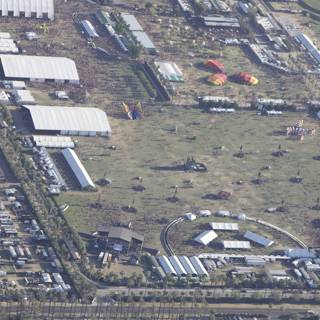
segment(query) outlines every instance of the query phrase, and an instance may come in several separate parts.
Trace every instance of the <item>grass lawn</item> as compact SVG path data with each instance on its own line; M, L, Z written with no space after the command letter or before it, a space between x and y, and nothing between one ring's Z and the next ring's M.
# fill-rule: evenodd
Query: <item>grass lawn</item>
M251 216L255 216L284 227L312 245L320 244L311 220L319 216L319 212L310 209L319 195L318 173L320 162L312 159L318 152L319 136L307 137L304 142L292 141L281 135L273 135L273 131L278 131L300 119L304 119L305 127L317 127L315 121L304 114L296 113L287 113L280 118L271 118L259 117L253 112L243 112L232 115L209 115L196 108L183 108L171 107L161 113L155 106L153 110L146 110L146 120L139 121L111 118L110 122L113 129L113 137L109 140L102 138L78 138L79 146L76 151L94 181L106 176L114 182L108 187L100 187L98 193L91 193L72 191L62 194L57 200L61 203L67 203L71 206L65 213L69 221L80 231L93 231L101 224L109 225L119 221L132 221L134 229L146 235L146 244L160 248L159 235L165 222L162 218L171 219L191 210L206 208L211 210L226 209L235 212L244 212ZM172 239L178 252L189 252L197 249L185 243L201 230L201 224L206 222L199 221L191 224L183 223L173 235ZM189 173L161 168L182 163L190 155L208 166L208 173ZM201 198L208 193L214 193L221 190L231 191L233 195L230 201L216 201ZM266 208L280 205L282 199L290 208L289 213L277 214L264 213ZM271 164L272 170L262 172L262 177L268 181L261 185L251 183L261 168ZM280 159L272 156L272 152L277 149L279 144L290 152ZM133 191L132 187L140 183L133 179L140 175L143 179L144 192ZM303 184L296 184L289 181L290 177L295 176L299 168L303 179ZM166 199L173 195L175 185L181 186L178 193L179 202L173 203ZM242 144L247 154L243 160L233 156ZM273 237L280 245L289 245L286 239L279 239L265 230L261 230L266 236ZM137 213L128 213L121 209L134 202ZM187 188L183 181L193 179L193 188ZM113 151L108 148L111 144L116 145L118 150ZM98 209L91 206L98 201L102 207ZM215 148L224 145L226 150L219 152ZM177 134L170 132L175 126L179 127ZM239 178L245 182L241 186L235 183ZM249 229L256 230L256 226L250 226ZM242 228L244 232L247 226Z

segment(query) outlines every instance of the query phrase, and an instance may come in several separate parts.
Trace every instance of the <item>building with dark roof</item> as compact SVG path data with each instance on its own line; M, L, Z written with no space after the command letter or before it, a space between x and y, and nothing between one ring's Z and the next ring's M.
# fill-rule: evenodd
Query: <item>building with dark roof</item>
M100 227L97 231L98 236L105 239L106 250L109 250L114 252L130 254L128 253L138 253L141 251L144 241L144 236L139 234L133 230L123 227Z

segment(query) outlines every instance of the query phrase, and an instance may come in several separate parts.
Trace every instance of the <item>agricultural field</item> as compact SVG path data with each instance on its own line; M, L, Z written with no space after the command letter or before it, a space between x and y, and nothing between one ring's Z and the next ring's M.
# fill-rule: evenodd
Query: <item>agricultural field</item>
M138 122L110 117L114 136L109 140L103 138L95 139L94 144L90 138L78 138L79 147L75 150L95 182L104 176L112 180L112 185L98 188L98 192L92 193L69 191L58 197L58 203L71 206L65 212L66 217L77 230L87 232L94 232L98 226L121 222L132 221L134 229L146 235L146 244L160 249L160 231L168 221L192 210L203 209L217 210L224 209L237 213L244 212L249 216L256 217L283 227L311 245L319 245L319 240L313 220L319 217L319 212L311 209L319 195L318 177L313 173L318 171L319 161L312 159L318 155L319 136L308 137L302 142L289 140L280 132L302 118L306 128L316 127L317 123L304 113L288 113L278 118L264 118L250 111L244 111L231 115L210 115L198 108L178 107L170 107L164 108L151 107L146 109L145 119ZM196 222L179 224L177 232L172 231L171 238L177 253L195 251L199 249L191 246L188 242L194 235L200 232L207 221L203 218ZM209 170L205 173L185 172L176 166L182 164L188 157L194 157L197 161L204 162ZM221 190L232 192L230 201L206 199L206 195ZM279 206L283 200L289 211L285 213L265 213L266 208ZM285 245L290 245L287 239L278 239L279 235L271 234L267 229L258 231ZM279 145L289 152L283 157L273 157L272 152L277 150ZM298 170L303 178L302 184L290 182L290 178L296 175ZM258 186L252 182L261 171L264 182ZM243 145L246 156L241 159L234 156ZM170 201L176 185L179 186L177 196L179 200L175 202ZM241 230L257 230L255 225L241 225ZM144 192L135 191L133 187L141 184L146 188ZM126 207L132 204L137 213L126 212ZM185 180L193 180L192 187L186 185ZM116 145L116 150L109 150L110 145ZM265 166L271 166L271 170L262 170ZM135 179L138 175L142 178L142 183ZM236 184L237 180L243 180L243 185Z

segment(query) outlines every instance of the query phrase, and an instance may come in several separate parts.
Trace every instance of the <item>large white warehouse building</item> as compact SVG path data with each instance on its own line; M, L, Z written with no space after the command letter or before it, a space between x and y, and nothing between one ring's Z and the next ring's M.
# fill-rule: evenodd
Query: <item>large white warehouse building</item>
M67 148L62 151L62 153L66 161L72 170L79 183L81 187L81 188L92 187L94 188L95 186L88 173L82 164L80 160L74 151L75 150L69 149L71 148Z
M6 16L21 17L30 18L47 19L54 20L54 0L0 0L0 12L1 16Z
M42 82L49 81L59 83L66 83L79 84L80 81L76 66L74 61L68 58L62 57L34 56L21 55L4 54L0 55L1 65L1 76L8 80L24 80L38 82Z
M109 124L107 116L105 112L97 108L75 107L42 106L36 105L23 105L24 109L28 111L35 131L39 131L52 133L56 134L67 135L94 136L98 135L103 136L111 136L111 128Z

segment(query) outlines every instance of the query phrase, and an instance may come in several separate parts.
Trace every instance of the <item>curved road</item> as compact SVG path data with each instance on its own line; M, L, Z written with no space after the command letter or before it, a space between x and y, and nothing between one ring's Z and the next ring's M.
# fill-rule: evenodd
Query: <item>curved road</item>
M173 250L168 240L168 234L171 228L175 225L185 220L184 217L180 217L174 220L173 220L166 225L162 230L160 236L161 243L165 251L168 256L173 256L175 255Z

